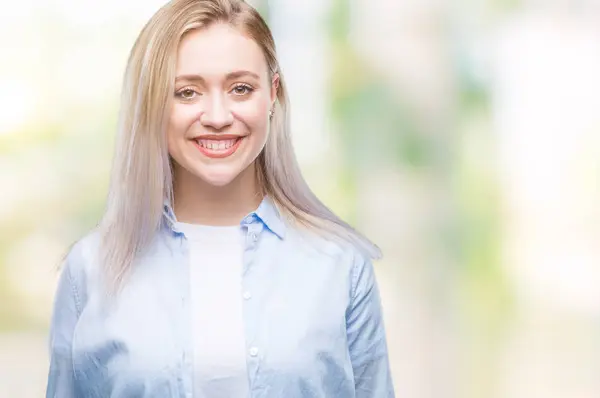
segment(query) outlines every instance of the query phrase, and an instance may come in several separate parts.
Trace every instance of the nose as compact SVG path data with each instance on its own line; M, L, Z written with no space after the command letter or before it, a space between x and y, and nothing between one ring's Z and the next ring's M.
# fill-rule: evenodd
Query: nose
M233 121L233 115L225 99L220 95L213 95L204 104L205 106L200 116L200 123L206 127L210 127L216 130L220 130L230 125Z

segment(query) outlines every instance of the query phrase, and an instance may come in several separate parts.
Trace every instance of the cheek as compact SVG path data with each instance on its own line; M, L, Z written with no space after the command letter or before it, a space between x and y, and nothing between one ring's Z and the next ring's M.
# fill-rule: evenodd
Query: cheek
M267 131L268 113L268 101L250 101L240 104L237 110L237 115L250 130L253 135L266 135Z
M173 158L179 158L178 154L179 152L178 148L181 146L181 140L185 135L187 128L186 124L188 124L185 112L180 106L174 105L173 106L169 115L169 123L167 129L167 150Z
M184 136L186 132L198 117L191 107L187 107L180 104L173 106L170 114L169 125L169 138L176 138Z
M181 147L182 140L185 136L188 129L193 122L193 117L189 115L189 112L183 106L174 105L171 110L169 118L167 133L167 148L170 155L176 158L178 157L179 148Z

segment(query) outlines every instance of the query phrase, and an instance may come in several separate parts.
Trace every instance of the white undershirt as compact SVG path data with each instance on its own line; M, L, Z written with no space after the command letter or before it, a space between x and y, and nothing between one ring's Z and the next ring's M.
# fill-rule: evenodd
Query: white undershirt
M193 320L194 362L194 398L246 398L249 394L248 378L246 368L244 327L242 309L242 283L244 236L240 226L220 227L178 223L178 227L188 238L190 245L190 276Z

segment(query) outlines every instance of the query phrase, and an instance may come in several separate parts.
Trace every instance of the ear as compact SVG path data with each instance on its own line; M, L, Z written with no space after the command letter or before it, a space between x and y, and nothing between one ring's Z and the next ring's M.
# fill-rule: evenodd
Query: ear
M279 73L275 73L273 76L271 84L271 107L273 107L276 100L279 86L280 76L279 78Z

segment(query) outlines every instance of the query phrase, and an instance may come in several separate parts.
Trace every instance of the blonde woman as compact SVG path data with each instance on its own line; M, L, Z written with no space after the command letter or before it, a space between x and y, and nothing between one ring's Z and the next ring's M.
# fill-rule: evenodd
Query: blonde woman
M276 398L381 398L394 396L377 285L371 259L380 256L377 248L319 202L303 180L291 146L287 92L269 29L254 8L239 0L173 0L158 11L144 27L130 54L125 75L116 152L105 214L97 228L74 245L66 259L56 294L51 329L51 359L46 397L125 398L139 397Z

